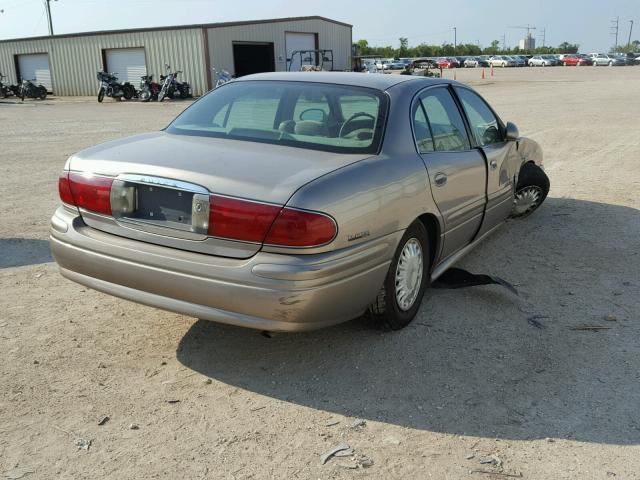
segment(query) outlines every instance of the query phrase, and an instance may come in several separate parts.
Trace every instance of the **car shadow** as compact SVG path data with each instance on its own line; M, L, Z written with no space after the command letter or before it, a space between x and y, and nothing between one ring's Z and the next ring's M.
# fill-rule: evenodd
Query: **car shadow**
M38 264L52 262L53 260L50 250L49 242L47 240L16 238L0 238L0 268L4 268Z
M176 352L180 363L211 378L258 394L336 414L384 422L416 429L493 438L526 439L559 438L610 444L640 444L640 420L636 411L640 398L638 332L636 324L639 260L640 212L633 208L561 198L549 198L540 210L525 220L511 221L462 261L461 266L474 272L498 275L514 283L521 293L518 297L495 285L458 290L430 290L413 324L399 332L383 333L369 327L364 319L309 333L262 336L258 332L197 320L183 337ZM607 327L600 331L573 330L586 325Z

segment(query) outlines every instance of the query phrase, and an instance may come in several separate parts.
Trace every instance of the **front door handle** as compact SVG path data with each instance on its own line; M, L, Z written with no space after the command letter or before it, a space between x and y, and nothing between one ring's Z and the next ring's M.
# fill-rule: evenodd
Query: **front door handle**
M435 185L439 187L444 186L447 182L447 175L443 173L439 173L435 175L434 180Z
M496 160L491 160L489 164L491 169L494 170L497 168L498 164Z

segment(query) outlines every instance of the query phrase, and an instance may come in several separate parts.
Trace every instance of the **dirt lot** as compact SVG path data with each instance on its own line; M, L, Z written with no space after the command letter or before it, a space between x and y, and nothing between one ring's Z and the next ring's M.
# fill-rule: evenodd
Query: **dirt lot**
M518 285L519 298L498 287L431 291L414 323L401 332L381 334L359 320L318 332L265 338L255 331L226 327L141 306L91 291L61 278L48 250L48 221L58 202L56 180L68 154L98 142L163 126L187 104L96 103L93 98L0 103L0 199L0 479L88 478L343 479L458 479L509 478L505 474L531 479L640 479L640 189L640 68L564 68L496 70L495 76L480 80L480 70L457 71L457 78L475 85L501 115L542 144L553 189L543 208L529 219L511 222L461 262L470 271L496 274ZM344 441L374 465L355 469L351 458L336 458L321 467L319 455ZM608 327L600 332L571 330L581 324ZM75 445L79 439L92 442L87 450Z

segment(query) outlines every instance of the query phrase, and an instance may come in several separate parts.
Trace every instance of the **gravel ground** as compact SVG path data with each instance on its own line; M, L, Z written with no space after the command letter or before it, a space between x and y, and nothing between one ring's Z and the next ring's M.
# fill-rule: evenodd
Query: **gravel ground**
M254 331L227 327L145 307L97 293L63 279L52 262L47 241L49 219L58 203L56 181L67 155L101 141L162 127L188 103L147 104L73 99L16 102L0 100L0 171L0 479L90 478L341 479L492 479L611 479L640 478L640 288L640 134L640 68L561 67L542 69L498 69L482 81L479 69L456 71L457 78L476 86L504 118L541 143L552 188L544 207L528 219L510 222L460 263L473 272L497 274L518 286L519 298L496 286L429 291L416 320L403 331L385 334L370 329L362 319L317 332L265 337ZM344 442L356 453L320 464L320 455ZM584 325L607 327L600 331L573 330Z

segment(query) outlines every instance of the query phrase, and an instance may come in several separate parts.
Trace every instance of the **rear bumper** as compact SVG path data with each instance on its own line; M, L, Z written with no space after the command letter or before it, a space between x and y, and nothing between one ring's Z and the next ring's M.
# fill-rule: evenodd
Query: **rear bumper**
M63 276L94 289L140 303L175 312L228 324L270 331L299 331L316 329L345 321L361 315L375 298L382 284L402 232L397 233L337 252L308 255L284 255L261 252L248 259L233 259L179 250L120 237L88 227L78 214L60 206L52 218L51 235L52 252Z

